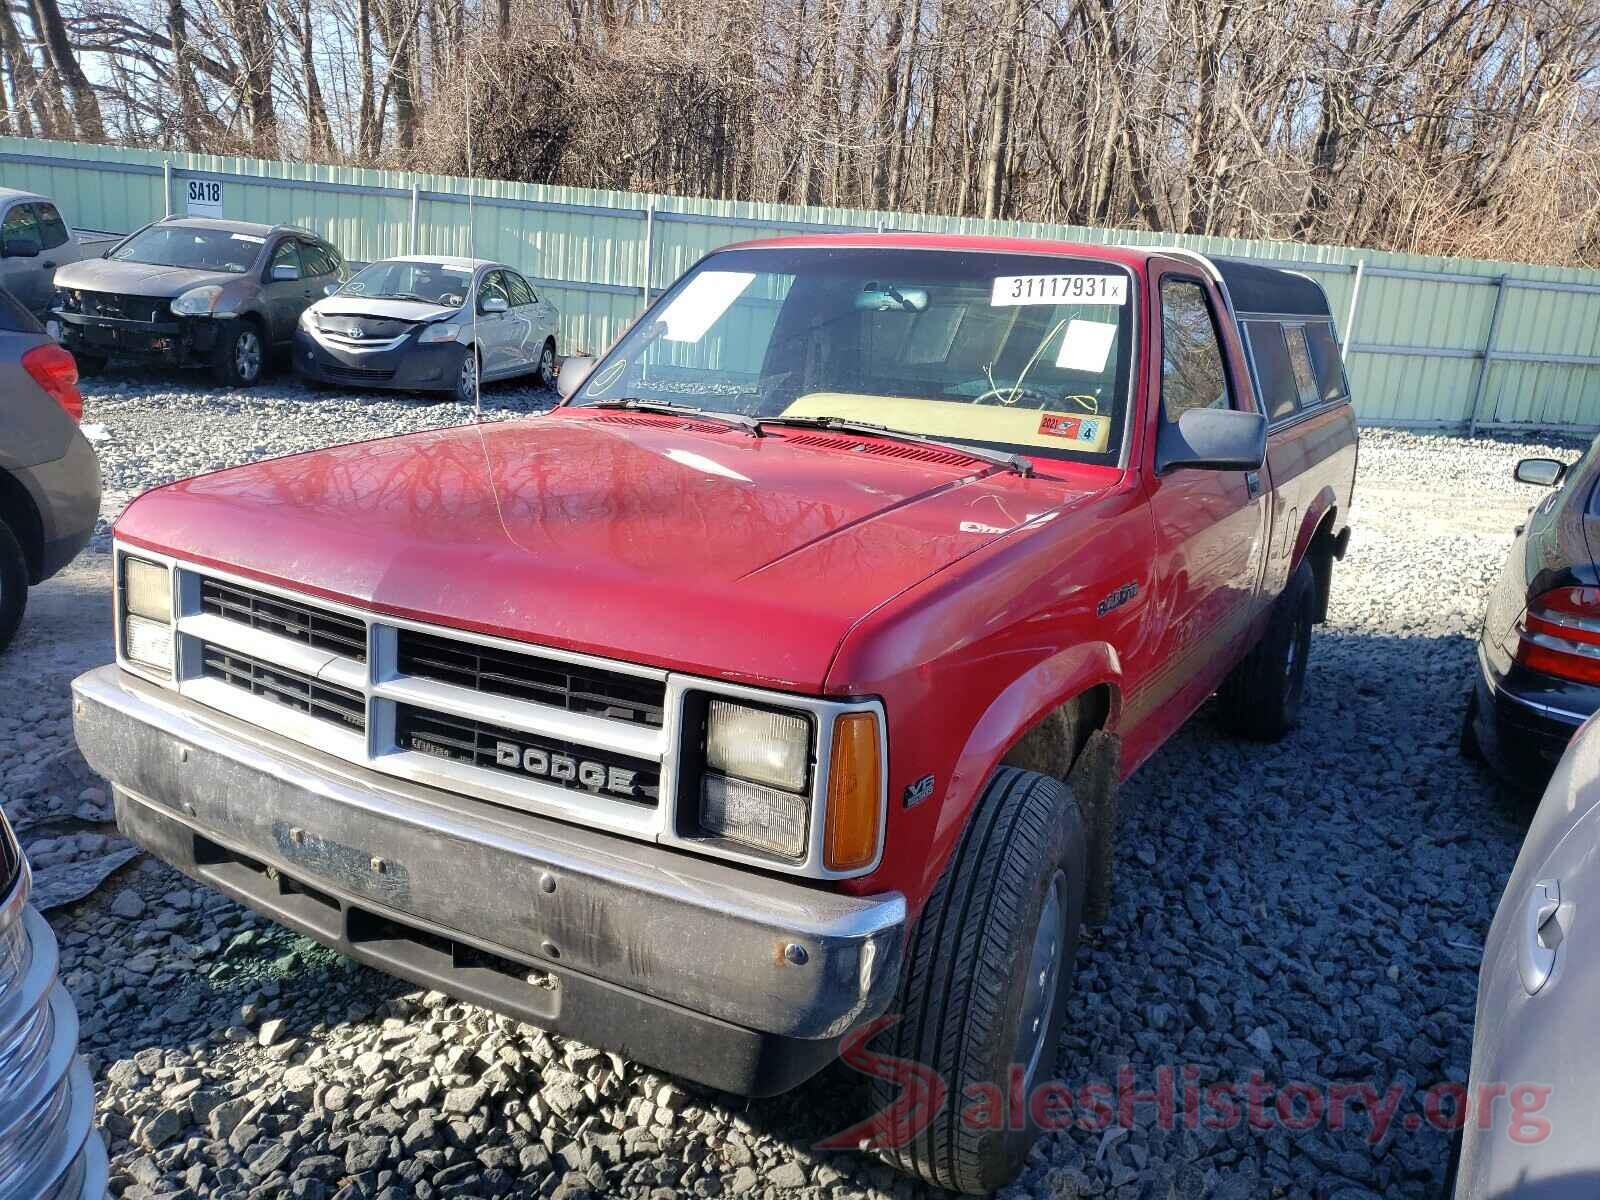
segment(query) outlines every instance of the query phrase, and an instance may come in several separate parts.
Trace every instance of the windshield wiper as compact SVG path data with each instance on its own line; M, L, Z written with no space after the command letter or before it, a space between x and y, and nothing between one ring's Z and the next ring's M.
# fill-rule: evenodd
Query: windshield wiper
M1020 455L938 439L915 433L891 428L880 424L827 416L797 416L760 417L758 424L809 427L835 431L864 433L937 448L961 454L1007 468L1024 477L1031 477L1034 472L1034 463L1029 459Z
M760 421L746 415L699 408L674 402L647 400L635 397L621 397L590 402L587 406L594 407L658 413L678 416L710 418L746 430L756 437L763 436Z

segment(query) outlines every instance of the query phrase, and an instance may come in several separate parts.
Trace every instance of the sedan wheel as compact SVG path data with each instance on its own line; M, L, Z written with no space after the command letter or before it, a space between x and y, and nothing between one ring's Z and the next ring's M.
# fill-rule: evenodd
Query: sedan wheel
M539 369L540 383L547 388L551 388L555 386L557 376L554 347L551 343L547 342L544 347L540 358Z
M465 404L474 404L477 400L479 384L478 361L475 351L469 348L463 353L454 390L456 401Z

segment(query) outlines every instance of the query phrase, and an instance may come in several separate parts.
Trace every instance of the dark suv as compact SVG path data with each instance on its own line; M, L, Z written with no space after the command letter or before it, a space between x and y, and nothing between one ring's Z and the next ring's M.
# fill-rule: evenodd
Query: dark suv
M125 356L178 365L207 365L219 383L246 387L259 380L272 347L288 346L302 311L345 277L345 264L338 250L305 229L237 221L181 217L162 219L127 237L102 258L75 263L57 270L55 314L62 323L62 339L86 373L102 367L109 356Z

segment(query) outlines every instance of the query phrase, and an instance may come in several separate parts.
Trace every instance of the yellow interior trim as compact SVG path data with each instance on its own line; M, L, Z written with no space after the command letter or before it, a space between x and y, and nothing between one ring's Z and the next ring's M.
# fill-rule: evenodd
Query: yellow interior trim
M1097 453L1105 451L1110 439L1111 417L1070 410L1057 411L992 404L977 405L966 401L951 402L913 398L827 392L815 392L800 397L783 412L785 416L824 416L875 423L931 436Z

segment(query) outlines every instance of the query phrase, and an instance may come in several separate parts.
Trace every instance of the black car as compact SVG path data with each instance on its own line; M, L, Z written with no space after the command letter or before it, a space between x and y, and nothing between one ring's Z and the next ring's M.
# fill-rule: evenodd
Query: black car
M1513 474L1521 482L1555 489L1531 512L1490 592L1477 648L1479 665L1462 732L1463 751L1486 762L1503 781L1518 791L1542 791L1577 727L1600 707L1600 571L1593 551L1600 546L1600 457L1593 446L1573 465L1546 458L1522 459Z

